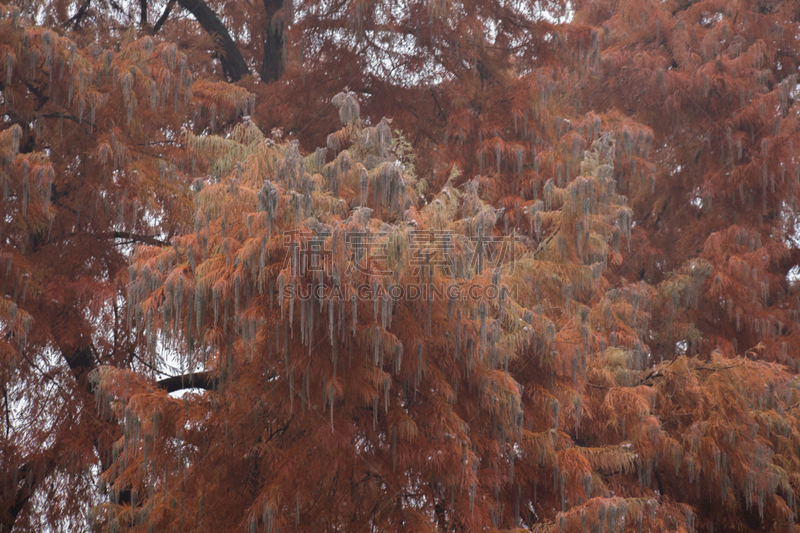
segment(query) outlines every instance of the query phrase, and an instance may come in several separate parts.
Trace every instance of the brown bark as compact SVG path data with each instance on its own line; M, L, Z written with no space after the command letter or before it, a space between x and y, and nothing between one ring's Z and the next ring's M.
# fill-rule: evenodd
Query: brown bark
M218 56L225 74L231 81L237 81L249 73L249 69L235 42L225 26L211 8L201 0L178 0L181 7L192 13L203 29L211 35L215 36L220 48Z
M286 14L282 12L283 6L282 0L263 0L266 13L267 26L264 31L264 50L260 76L263 82L277 81L282 76L285 69L285 64L283 56L283 46L285 18Z

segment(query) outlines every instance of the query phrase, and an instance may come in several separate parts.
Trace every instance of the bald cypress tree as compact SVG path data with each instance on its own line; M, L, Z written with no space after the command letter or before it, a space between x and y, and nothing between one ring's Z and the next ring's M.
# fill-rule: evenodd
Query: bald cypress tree
M387 2L297 3L32 4L3 6L0 24L3 218L0 222L0 372L3 388L1 527L23 532L59 527L99 530L325 530L786 531L794 526L798 485L797 284L797 8L787 2L688 3L580 2L539 11L511 3L414 3L399 11Z

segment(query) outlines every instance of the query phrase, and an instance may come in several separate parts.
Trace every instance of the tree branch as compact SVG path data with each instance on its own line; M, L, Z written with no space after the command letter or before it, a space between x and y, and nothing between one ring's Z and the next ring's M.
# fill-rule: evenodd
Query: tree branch
M94 369L96 365L93 359L92 354L91 346L87 344L83 347L75 351L68 355L67 353L62 350L63 355L66 360L69 367L77 377L82 374ZM86 391L92 393L91 387Z
M66 27L74 23L74 29L78 30L81 22L83 18L88 10L90 4L90 0L86 0L81 6L73 17L70 18L65 24Z
M169 0L166 6L164 11L155 24L152 29L152 33L155 35L161 28L166 21L174 5L176 0Z
M114 231L114 232L97 235L101 238L123 238L130 239L134 242L139 242L154 246L169 246L169 244L152 236L144 235L128 232Z
M218 380L211 371L200 372L174 376L160 380L156 383L158 387L170 393L186 389L197 388L207 390L215 390L218 383Z
M169 246L170 243L159 239L153 236L123 231L114 231L112 232L108 232L96 234L91 234L91 237L97 239L129 239L131 243L137 242L153 246ZM80 235L85 235L87 233L73 232L67 235L73 237Z
M236 44L225 26L210 7L201 0L178 0L179 4L193 15L204 30L211 35L216 37L221 47L219 58L226 76L232 81L237 81L249 73L249 69Z
M87 394L82 398L86 409L93 407L91 399L94 395L94 387L88 378L88 374L97 367L93 354L92 344L86 344L80 348L72 349L60 346L59 349L79 385L83 387ZM103 431L96 433L94 440L94 445L100 460L102 472L108 471L111 467L109 463L109 455L105 452L111 448L113 440L109 438ZM124 488L117 496L115 503L128 504L131 500L131 488Z
M60 112L58 113L45 113L40 115L40 117L48 118L52 118L67 119L77 124L82 127L85 133L91 138L95 140L94 136L91 133L84 122L76 117L66 113Z
M9 433L11 425L10 418L10 408L7 391L5 385L2 387L5 404L6 432L5 430L6 438L8 438Z
M41 475L37 480L36 473L36 465L31 460L25 463L16 471L17 487L10 487L13 491L13 499L9 507L2 516L3 520L0 523L0 533L11 532L16 521L19 515L35 492L38 483L49 476L55 468L56 464L54 460L49 457L44 457L44 465L41 469ZM51 452L45 452L46 456L51 455ZM6 479L5 484L9 483ZM9 471L6 476L10 475Z
M700 369L713 371L715 372L720 370L724 370L738 367L744 365L744 362L741 363L719 367L714 367L702 365L698 365L696 368Z

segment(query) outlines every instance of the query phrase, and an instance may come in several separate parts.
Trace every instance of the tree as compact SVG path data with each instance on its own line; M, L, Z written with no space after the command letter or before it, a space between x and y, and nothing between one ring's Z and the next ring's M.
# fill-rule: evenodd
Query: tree
M249 121L235 128L228 138L187 136L189 151L207 159L213 183L194 182L195 228L171 247L140 247L130 274L129 297L137 319L135 333L152 352L168 347L182 356L181 368L215 368L218 386L212 394L177 401L130 372L104 367L95 376L101 396L127 428L109 482L117 492L131 485L141 510L122 505L106 517L122 527L141 522L163 530L182 524L193 529L392 529L508 527L536 522L524 508L571 507L591 497L595 481L583 482L610 469L632 469L635 455L617 441L616 447L566 449L558 436L562 424L580 428L581 402L573 386L590 364L577 353L596 349L588 320L607 256L619 253L620 234L629 233L630 213L612 181L613 136L599 135L579 177L564 189L547 182L544 199L523 207L536 229L557 227L549 237L518 239L493 233L499 213L480 199L480 180L470 181L460 190L448 184L430 205L419 205L415 178L405 173L386 121L364 128L353 95L342 93L333 98L345 127L328 138L336 158L326 163L326 148L302 158L295 143L274 144ZM546 475L561 486L561 504L557 492L537 494L536 483ZM227 499L226 511L203 512L215 494L238 494ZM630 500L630 517L651 516L642 502ZM675 509L669 504L653 504L653 519ZM182 504L169 506L170 490L181 492ZM426 294L418 300L395 296L416 290ZM585 503L592 513L602 501ZM569 361L571 374L559 371Z
M411 4L402 13L383 3L192 4L197 25L167 5L54 4L55 9L3 7L3 146L2 297L4 409L2 525L7 529L36 530L55 524L102 529L493 529L751 531L792 529L798 485L797 371L797 231L797 8L787 2L693 3L577 2L569 15L554 4L548 18L511 3ZM148 12L164 9L152 28ZM66 31L33 26L33 18Z
M82 503L98 497L90 471L95 463L105 470L118 429L94 416L95 404L86 375L101 362L143 369L151 363L141 359L125 327L124 276L129 258L125 249L138 242L162 243L158 235L168 236L184 223L186 184L176 176L180 171L179 147L174 143L188 117L200 127L251 106L252 98L245 90L205 80L194 84L188 56L171 43L156 43L148 36L135 40L128 34L119 50L88 49L53 30L32 26L16 7L2 7L3 71L2 89L4 117L2 186L4 195L2 228L3 292L2 305L3 341L2 377L6 426L3 438L3 524L13 525L31 497L66 485L72 488L64 497L40 501L41 517L26 515L28 527L39 528L49 520L80 520Z

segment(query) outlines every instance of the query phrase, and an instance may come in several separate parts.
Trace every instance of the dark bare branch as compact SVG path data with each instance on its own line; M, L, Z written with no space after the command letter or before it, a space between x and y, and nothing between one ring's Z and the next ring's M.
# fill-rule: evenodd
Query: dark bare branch
M181 7L192 13L200 25L208 34L215 36L220 46L219 58L226 76L232 81L237 81L249 73L249 69L243 57L226 27L210 7L201 0L178 0Z
M209 371L194 373L170 377L158 381L157 385L162 389L169 393L187 389L196 388L207 390L215 390L218 381L213 373Z
M152 29L152 33L155 34L159 31L163 25L167 20L176 0L169 0L166 6L164 11L155 24Z
M55 468L56 464L52 457L50 452L46 451L44 455L25 463L17 469L14 477L17 481L16 486L8 487L9 479L4 479L4 485L12 490L13 499L7 509L0 510L0 533L11 532L14 524L28 502L35 492L39 483L50 475ZM11 476L10 471L4 475Z
M65 24L66 27L74 23L74 29L78 30L83 19L87 12L90 5L90 0L86 0L77 11L74 16L69 19Z
M110 233L99 235L100 238L104 238L129 239L133 242L137 242L147 244L153 246L169 246L169 243L156 238L156 237L128 232L115 231Z

